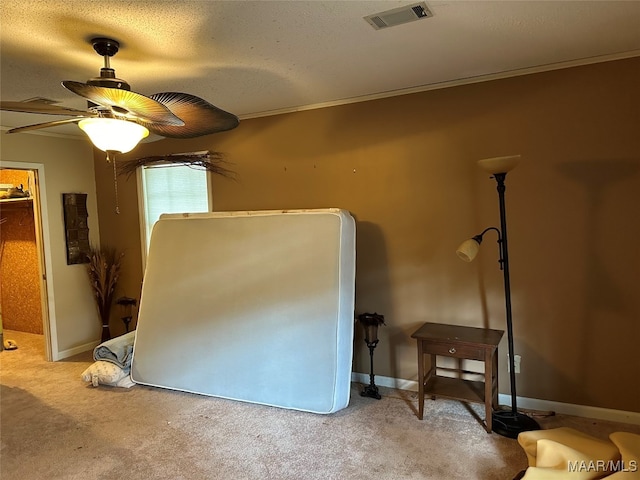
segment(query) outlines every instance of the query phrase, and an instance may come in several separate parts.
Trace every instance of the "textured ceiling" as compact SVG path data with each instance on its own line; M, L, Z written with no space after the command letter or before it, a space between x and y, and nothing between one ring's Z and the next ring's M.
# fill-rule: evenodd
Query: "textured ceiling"
M36 97L52 98L65 106L85 109L85 100L62 88L60 80L84 81L98 75L103 62L87 41L94 36L105 36L121 41L121 51L110 61L118 77L127 80L134 91L147 95L168 90L194 94L243 118L347 102L491 78L640 55L640 1L426 1L434 17L376 31L362 17L413 2L409 1L175 1L2 0L1 13L0 91L2 100L18 101ZM2 112L2 126L24 125L57 118ZM75 126L50 128L57 131L79 131Z

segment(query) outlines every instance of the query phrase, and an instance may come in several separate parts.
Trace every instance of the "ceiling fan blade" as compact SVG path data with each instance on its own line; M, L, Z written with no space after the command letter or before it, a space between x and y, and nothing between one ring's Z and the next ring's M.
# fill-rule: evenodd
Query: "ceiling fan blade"
M67 119L48 122L18 127L9 130L5 133L18 133L33 130L45 128L71 123L78 122L84 118L82 117L77 117L75 118ZM89 114L85 117L91 117Z
M155 100L140 94L127 90L91 85L73 81L63 81L62 85L69 90L101 106L109 108L116 116L135 121L141 120L164 125L179 126L184 125L184 122L170 111L165 105Z
M75 116L86 116L87 112L86 111L63 107L42 101L2 101L0 104L0 110L27 113Z
M238 126L239 121L236 116L217 107L198 97L189 94L176 92L165 92L151 95L150 98L164 105L172 112L184 121L184 126L161 125L145 121L137 121L156 134L171 138L193 138L232 129Z

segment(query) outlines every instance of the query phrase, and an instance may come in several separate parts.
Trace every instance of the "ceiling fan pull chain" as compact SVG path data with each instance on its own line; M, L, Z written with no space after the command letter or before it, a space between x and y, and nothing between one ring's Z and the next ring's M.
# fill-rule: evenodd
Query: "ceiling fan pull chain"
M118 191L117 172L115 152L111 151L107 151L107 162L111 162L113 165L114 180L115 202L115 213L120 215L119 204Z

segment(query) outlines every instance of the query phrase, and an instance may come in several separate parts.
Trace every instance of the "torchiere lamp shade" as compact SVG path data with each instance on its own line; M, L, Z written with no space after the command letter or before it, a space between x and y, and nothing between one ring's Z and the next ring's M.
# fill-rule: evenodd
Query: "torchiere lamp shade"
M489 158L480 160L477 162L480 167L487 172L491 174L506 173L510 171L517 166L520 161L521 157L520 155L513 155L509 156L505 156Z

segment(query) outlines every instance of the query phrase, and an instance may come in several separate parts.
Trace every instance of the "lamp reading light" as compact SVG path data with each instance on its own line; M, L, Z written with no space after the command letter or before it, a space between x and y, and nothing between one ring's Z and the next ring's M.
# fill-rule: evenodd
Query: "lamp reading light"
M129 121L110 118L88 118L80 121L78 125L88 136L96 148L106 152L113 152L126 153L132 150L141 140L149 135L148 129L143 126L133 122Z
M503 241L501 233L496 227L488 227L481 233L463 242L456 251L457 254L460 259L466 262L472 262L479 252L479 248L482 242L484 234L491 230L495 230L498 236L500 270L502 270L504 261L502 251L502 243Z
M511 411L504 410L494 411L492 417L493 431L501 435L512 438L517 438L520 432L541 429L536 421L527 415L518 412L517 404L513 331L507 238L505 198L505 175L519 163L520 155L514 156L496 157L478 161L478 165L490 174L496 180L499 199L500 215L500 229L493 227L488 227L481 233L463 242L456 252L459 258L467 262L471 262L477 256L484 234L490 230L496 231L498 238L500 268L503 272L504 282L505 304L510 372L511 402Z
M463 242L458 248L456 252L460 259L466 262L470 262L474 260L477 255L483 237L478 236L474 236L474 237Z

